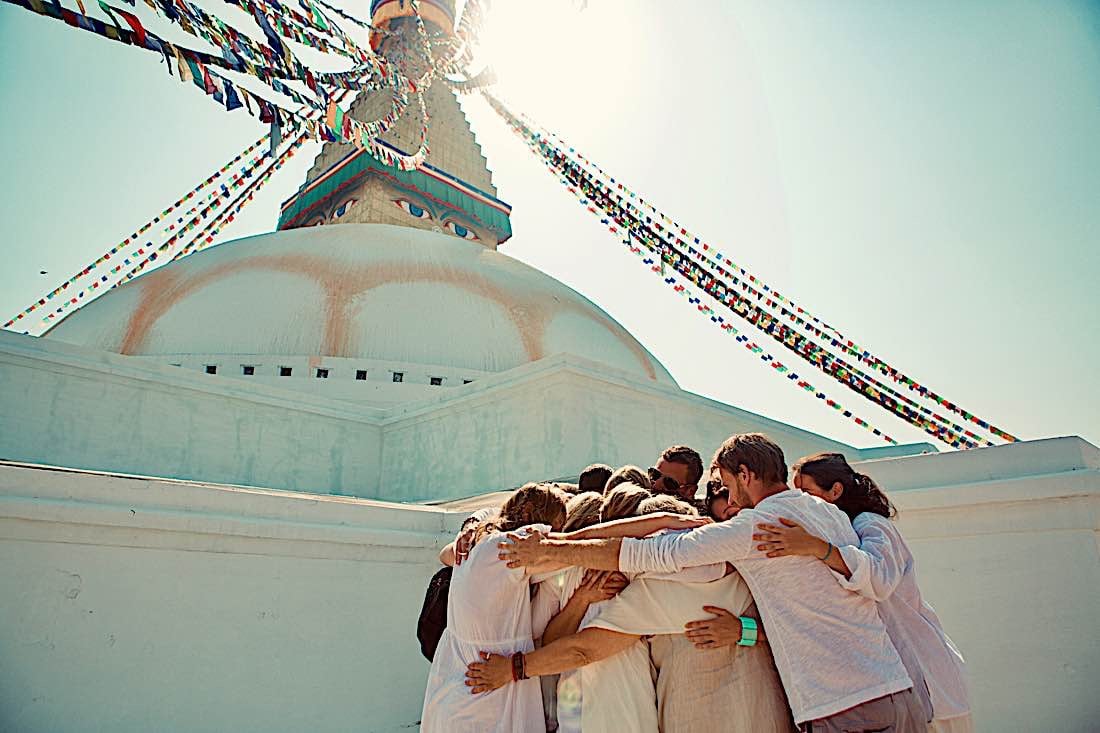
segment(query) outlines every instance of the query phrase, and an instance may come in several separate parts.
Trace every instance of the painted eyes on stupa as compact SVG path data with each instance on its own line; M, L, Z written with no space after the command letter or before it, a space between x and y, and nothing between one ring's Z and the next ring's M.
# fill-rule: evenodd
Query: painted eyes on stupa
M463 226L452 221L448 221L444 224L446 229L459 237L469 241L478 241L478 237L474 232Z
M404 199L398 199L393 202L408 214L418 219L432 219L432 215L425 209Z
M352 198L339 205L333 212L333 220L341 218L348 213L348 211L356 205L358 200L354 198Z

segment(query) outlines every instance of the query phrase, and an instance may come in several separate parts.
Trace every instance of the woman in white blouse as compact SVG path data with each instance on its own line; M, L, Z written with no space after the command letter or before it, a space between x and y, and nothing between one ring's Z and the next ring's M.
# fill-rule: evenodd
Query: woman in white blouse
M420 729L423 733L461 733L546 731L540 687L536 680L526 680L491 695L472 697L465 686L466 665L477 657L479 651L488 648L505 655L531 651L533 647L530 577L523 569L511 569L497 559L497 543L512 532L536 529L544 532L561 529L566 517L566 498L558 489L542 484L528 484L514 493L500 510L499 516L482 521L474 531L473 543L461 565L456 566L451 581L447 613L447 623L434 657L426 689ZM453 544L442 554L453 555Z
M836 505L848 515L860 540L860 546L836 547L813 535L791 520L780 519L781 525L761 524L755 537L769 557L800 555L817 557L827 564L843 587L875 600L891 639L914 682L914 691L924 700L930 721L929 730L938 733L968 733L973 730L964 660L944 630L933 609L922 598L917 582L914 557L891 520L897 511L871 478L853 470L841 453L821 453L801 459L793 468L795 487Z

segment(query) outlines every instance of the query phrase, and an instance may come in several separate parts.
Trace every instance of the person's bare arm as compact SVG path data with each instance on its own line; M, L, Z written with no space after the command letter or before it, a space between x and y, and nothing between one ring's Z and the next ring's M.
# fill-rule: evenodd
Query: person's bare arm
M618 594L627 584L627 579L622 574L588 570L579 586L573 593L561 611L550 620L542 636L542 644L547 645L559 639L576 633L585 614L592 603L608 600Z
M569 533L551 533L547 536L552 539L571 540L604 539L629 537L634 538L642 538L664 529L689 529L713 522L710 518L662 513L639 516L599 524Z
M576 566L600 570L619 570L618 561L621 539L567 540L552 540L535 533L531 533L524 537L513 534L509 534L509 541L498 543L499 559L506 562L509 568L523 567L534 568Z
M531 678L562 673L608 658L629 648L640 636L622 633L600 628L586 628L580 632L560 639L539 649L524 654L524 667L527 676ZM480 661L468 664L466 684L474 694L491 691L512 681L512 663L510 657L482 652Z

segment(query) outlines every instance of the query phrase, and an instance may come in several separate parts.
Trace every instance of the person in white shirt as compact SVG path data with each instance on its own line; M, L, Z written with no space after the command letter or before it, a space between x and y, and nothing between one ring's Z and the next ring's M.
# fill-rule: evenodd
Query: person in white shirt
M427 683L420 729L422 733L545 732L545 723L539 682L526 680L489 695L472 697L464 684L467 663L477 658L479 650L488 648L505 655L532 651L533 645L530 581L527 571L507 567L496 559L496 544L518 529L523 534L532 529L547 531L562 528L566 514L565 497L559 490L546 485L528 484L515 492L500 510L499 516L482 522L477 528L467 557L453 570L447 608L447 626L439 640Z
M916 578L915 560L891 519L897 512L887 497L869 476L855 471L840 453L821 453L801 459L793 468L795 487L835 505L850 517L860 544L834 547L785 517L777 524L759 525L755 539L770 558L798 555L823 559L841 586L878 601L879 610L892 640L915 683L916 692L925 694L932 720L929 730L938 733L968 733L973 730L964 657L944 631L935 611L923 600Z
M734 434L720 447L712 462L738 505L748 507L732 519L685 532L632 540L628 523L638 520L624 520L621 538L579 541L555 540L536 533L499 542L500 558L511 568L555 563L626 572L670 571L727 560L737 568L755 598L796 723L805 731L865 731L924 733L927 721L911 689L913 684L889 638L874 601L840 587L824 564L808 557L767 558L753 542L754 526L759 523L777 524L780 516L791 518L837 546L859 544L847 515L825 501L786 486L787 470L781 449L764 434ZM522 671L523 655L517 659Z
M588 733L628 730L637 733L717 733L731 729L765 733L790 733L793 728L789 707L761 629L759 638L731 647L701 650L694 647L684 634L685 623L711 604L721 604L743 614L755 607L743 579L725 563L695 568L671 577L637 577L617 596L599 604L598 613L584 621L581 631L558 639L524 656L526 673L531 676L584 671L630 655L632 650L649 642L649 656L656 670L657 720L652 720L653 691L645 658L639 671L606 668L598 687L585 683L581 729ZM468 667L468 683L475 694L497 689L513 680L509 658L491 654ZM637 513L662 512L693 515L694 507L667 494L642 500ZM648 690L638 684L644 679Z

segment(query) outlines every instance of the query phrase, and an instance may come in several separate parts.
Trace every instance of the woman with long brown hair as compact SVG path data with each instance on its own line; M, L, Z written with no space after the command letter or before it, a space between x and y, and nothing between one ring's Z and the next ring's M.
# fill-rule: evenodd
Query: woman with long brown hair
M890 637L914 683L914 691L924 703L932 731L943 733L967 733L973 730L963 658L942 627L933 609L922 598L917 582L914 557L891 520L898 511L870 476L855 471L840 453L820 453L800 459L793 468L795 487L837 506L849 516L861 545L837 547L811 534L792 520L780 519L780 525L760 524L754 537L768 557L795 555L817 557L833 570L843 587L875 600Z
M557 488L543 484L529 484L516 491L502 507L498 516L485 520L476 528L467 558L454 569L448 601L448 622L435 653L427 685L420 730L425 733L496 731L500 733L545 730L540 686L536 680L525 680L497 694L474 697L469 694L465 685L466 665L488 646L505 656L533 650L530 574L522 569L510 569L497 559L497 544L511 533L524 534L530 530L555 531L562 527L566 518L566 498Z

